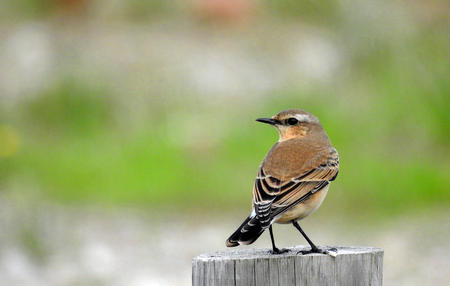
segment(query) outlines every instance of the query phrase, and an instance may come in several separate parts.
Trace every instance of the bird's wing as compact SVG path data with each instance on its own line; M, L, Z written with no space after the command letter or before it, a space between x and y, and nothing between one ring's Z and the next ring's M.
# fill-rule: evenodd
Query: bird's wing
M329 182L335 179L339 170L339 160L337 152L333 147L328 155L324 157L323 162L318 162L316 167L308 170L299 176L294 176L288 179L282 180L273 176L260 165L258 175L256 178L253 190L253 203L256 214L262 226L267 227L272 223L273 219L295 205L308 199L311 195L327 186Z

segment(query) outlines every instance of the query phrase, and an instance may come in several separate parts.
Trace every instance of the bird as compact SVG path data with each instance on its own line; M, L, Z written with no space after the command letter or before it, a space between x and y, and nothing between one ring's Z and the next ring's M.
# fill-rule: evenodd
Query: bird
M333 248L327 249L319 249L306 234L300 226L298 222L311 214L319 208L328 192L330 182L335 180L339 172L339 154L332 144L327 134L316 116L302 109L289 109L280 112L270 118L258 118L256 121L271 125L276 128L279 134L279 140L271 148L260 165L253 186L252 212L226 241L226 247L233 247L250 244L257 240L268 227L272 246L271 254L280 254L289 250L276 248L272 227L273 223L286 224L292 224L302 235L311 247L311 250L301 250L301 254L318 253L326 254L330 251L337 251Z

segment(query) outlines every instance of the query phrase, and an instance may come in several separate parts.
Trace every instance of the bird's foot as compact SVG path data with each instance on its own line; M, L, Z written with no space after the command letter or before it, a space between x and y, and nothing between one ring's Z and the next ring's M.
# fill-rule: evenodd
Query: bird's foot
M299 254L306 255L308 254L315 253L329 255L333 257L336 257L337 253L338 250L335 248L331 248L325 249L323 250L316 247L317 248L312 248L309 250L301 250L296 253Z
M289 249L283 248L281 250L277 248L272 248L274 249L269 252L272 254L281 254L289 252Z

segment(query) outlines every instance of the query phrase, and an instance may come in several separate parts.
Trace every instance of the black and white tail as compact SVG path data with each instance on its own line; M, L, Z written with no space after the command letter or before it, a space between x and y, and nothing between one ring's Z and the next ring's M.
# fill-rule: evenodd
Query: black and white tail
M261 224L257 216L253 212L238 228L226 241L226 247L233 247L237 246L241 244L246 244L244 245L250 244L257 240L260 235L264 232L265 228Z

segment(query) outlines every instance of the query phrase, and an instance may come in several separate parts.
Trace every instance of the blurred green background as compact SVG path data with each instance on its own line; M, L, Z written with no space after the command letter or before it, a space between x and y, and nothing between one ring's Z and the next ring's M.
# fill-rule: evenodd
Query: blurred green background
M259 163L276 139L276 132L253 121L257 117L270 116L285 108L302 108L316 114L321 120L341 156L341 173L329 197L341 211L355 212L355 208L378 214L407 211L449 203L449 106L448 15L439 8L446 2L416 1L412 3L382 1L377 3L334 1L230 1L114 1L51 0L43 1L22 0L2 3L2 43L3 47L0 146L0 171L2 192L34 192L33 196L70 203L93 203L191 210L239 209L250 204L252 181ZM43 20L46 24L33 25L36 20Z
M37 202L68 207L121 210L132 209L164 215L178 213L186 217L237 213L242 216L250 210L252 184L261 160L277 139L276 131L254 121L259 117L271 116L286 108L301 108L311 112L319 118L340 154L341 171L320 211L324 218L338 214L348 218L386 222L391 218L449 209L450 157L449 5L447 1L384 1L204 0L164 1L86 0L4 1L0 3L0 196L5 204L29 206ZM34 234L25 241L33 243L39 235Z

